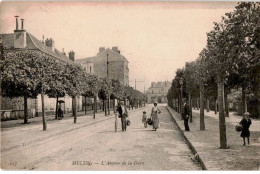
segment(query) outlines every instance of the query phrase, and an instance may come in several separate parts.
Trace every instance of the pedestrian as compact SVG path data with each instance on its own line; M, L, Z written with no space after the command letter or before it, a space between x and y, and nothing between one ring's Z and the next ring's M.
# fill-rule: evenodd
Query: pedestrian
M144 127L147 128L147 116L146 111L143 111L142 119L142 123L144 123Z
M154 105L154 106L151 111L151 118L153 122L153 130L155 130L156 132L157 128L159 128L159 119L158 114L162 113L161 112L157 106L158 104L155 100Z
M184 121L185 131L190 131L188 123L189 118L190 114L190 110L189 106L186 102L186 100L184 100L183 111L183 112L182 116Z
M61 105L59 105L58 108L58 119L62 119L64 117L63 112L61 108Z
M126 131L127 125L126 119L128 116L128 112L126 106L125 107L124 102L120 101L122 102L119 102L117 109L117 111L119 114L118 113L119 117L120 119L121 117L122 131Z
M243 143L244 147L246 145L245 140L246 136L248 141L248 145L250 144L249 139L250 135L250 131L249 128L251 124L252 123L250 117L249 119L249 115L248 113L244 113L244 115L241 121L240 120L240 125L242 125L242 131L240 136L243 138L244 145Z

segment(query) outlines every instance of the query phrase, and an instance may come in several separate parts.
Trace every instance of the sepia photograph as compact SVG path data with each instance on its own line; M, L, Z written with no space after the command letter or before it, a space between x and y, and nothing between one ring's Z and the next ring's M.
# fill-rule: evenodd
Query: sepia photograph
M1 131L1 171L179 171L260 171L260 2L254 1L125 1L13 1L2 0L0 4L0 75L1 82L0 95Z

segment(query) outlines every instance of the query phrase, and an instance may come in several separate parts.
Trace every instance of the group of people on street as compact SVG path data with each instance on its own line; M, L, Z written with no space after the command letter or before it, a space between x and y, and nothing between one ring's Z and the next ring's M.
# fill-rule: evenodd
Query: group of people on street
M245 139L247 138L248 146L250 143L250 132L249 128L252 123L250 117L248 116L250 115L245 113L242 119L238 124L242 126L241 134L240 135L243 139L243 144L245 147L246 143ZM183 103L183 110L182 117L184 121L185 132L186 131L190 131L190 129L188 123L191 112L189 105L188 106L187 102L185 98L183 101L184 105Z
M161 113L160 109L158 108L158 104L155 100L154 105L151 110L151 114L149 119L147 116L146 111L143 111L142 119L142 123L143 123L145 128L147 128L148 119L150 121L151 121L153 128L154 131L156 131L159 127L160 124L158 115ZM250 118L248 114L245 114L239 124L242 126L242 131L240 136L243 138L244 146L246 145L245 139L247 138L248 145L251 142L249 141L250 133L249 128L252 123ZM124 102L120 102L118 105L117 110L118 114L121 119L122 131L126 131L127 125L127 117L129 116L128 113L127 108L124 104ZM190 117L191 112L190 107L187 103L186 99L183 100L182 116L184 123L185 131L190 131L189 124L188 122Z
M126 131L127 127L127 121L131 121L127 120L127 117L129 117L128 113L127 108L124 104L124 102L120 101L117 107L116 113L117 111L118 115L118 116L121 120L122 131ZM162 113L161 112L157 105L159 104L155 101L154 104L154 108L153 106L151 110L151 114L150 118L152 122L154 132L155 131L159 128L159 119L158 114ZM143 111L142 122L143 124L144 122L144 127L147 128L147 118L146 111Z

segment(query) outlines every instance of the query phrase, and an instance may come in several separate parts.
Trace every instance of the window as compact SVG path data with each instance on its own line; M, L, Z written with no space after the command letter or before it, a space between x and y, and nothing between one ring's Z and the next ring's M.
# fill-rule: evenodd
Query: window
M92 67L90 65L90 73L92 73Z

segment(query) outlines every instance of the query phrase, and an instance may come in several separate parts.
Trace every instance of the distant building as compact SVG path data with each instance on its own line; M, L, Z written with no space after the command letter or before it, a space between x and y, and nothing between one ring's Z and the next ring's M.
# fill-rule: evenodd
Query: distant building
M128 60L121 54L119 49L118 51L118 47L112 47L112 49L108 48L100 47L98 52L96 56L92 57L84 58L76 60L77 63L81 64L82 67L89 73L97 75L99 77L107 77L107 68L108 66L108 77L111 79L118 79L122 85L127 86L129 86L129 75ZM108 65L107 66L107 61L108 61Z
M10 53L17 52L25 50L42 54L46 56L62 62L70 64L74 64L74 57L75 53L72 51L69 52L69 57L67 57L64 51L61 52L55 48L55 43L52 38L40 41L31 34L24 29L24 21L25 20L21 19L21 29L19 29L18 24L18 15L16 18L16 28L13 33L5 34L0 34L0 39L5 52L8 54ZM23 97L17 98L7 98L3 97L1 102L2 106L2 110L10 110L10 112L5 112L8 114L7 117L10 117L10 113L11 114L14 114L19 117L23 117ZM41 108L41 97L42 96L38 95L37 99L28 99L28 111L29 117L33 117L41 114L42 109ZM45 106L46 114L52 114L55 112L56 104L56 99L45 96L44 98L45 102ZM72 99L68 95L60 99L65 101L65 105L63 109L67 112L71 112L72 108ZM81 96L78 100L78 109L82 109ZM22 110L20 111L14 111L18 113L13 113L11 110Z
M151 83L151 87L149 87L149 88L146 92L147 99L148 101L146 102L150 103L154 103L152 102L157 101L159 103L167 103L167 95L169 88L170 90L171 84L169 81L165 81L165 82L160 81L158 82L153 82Z

